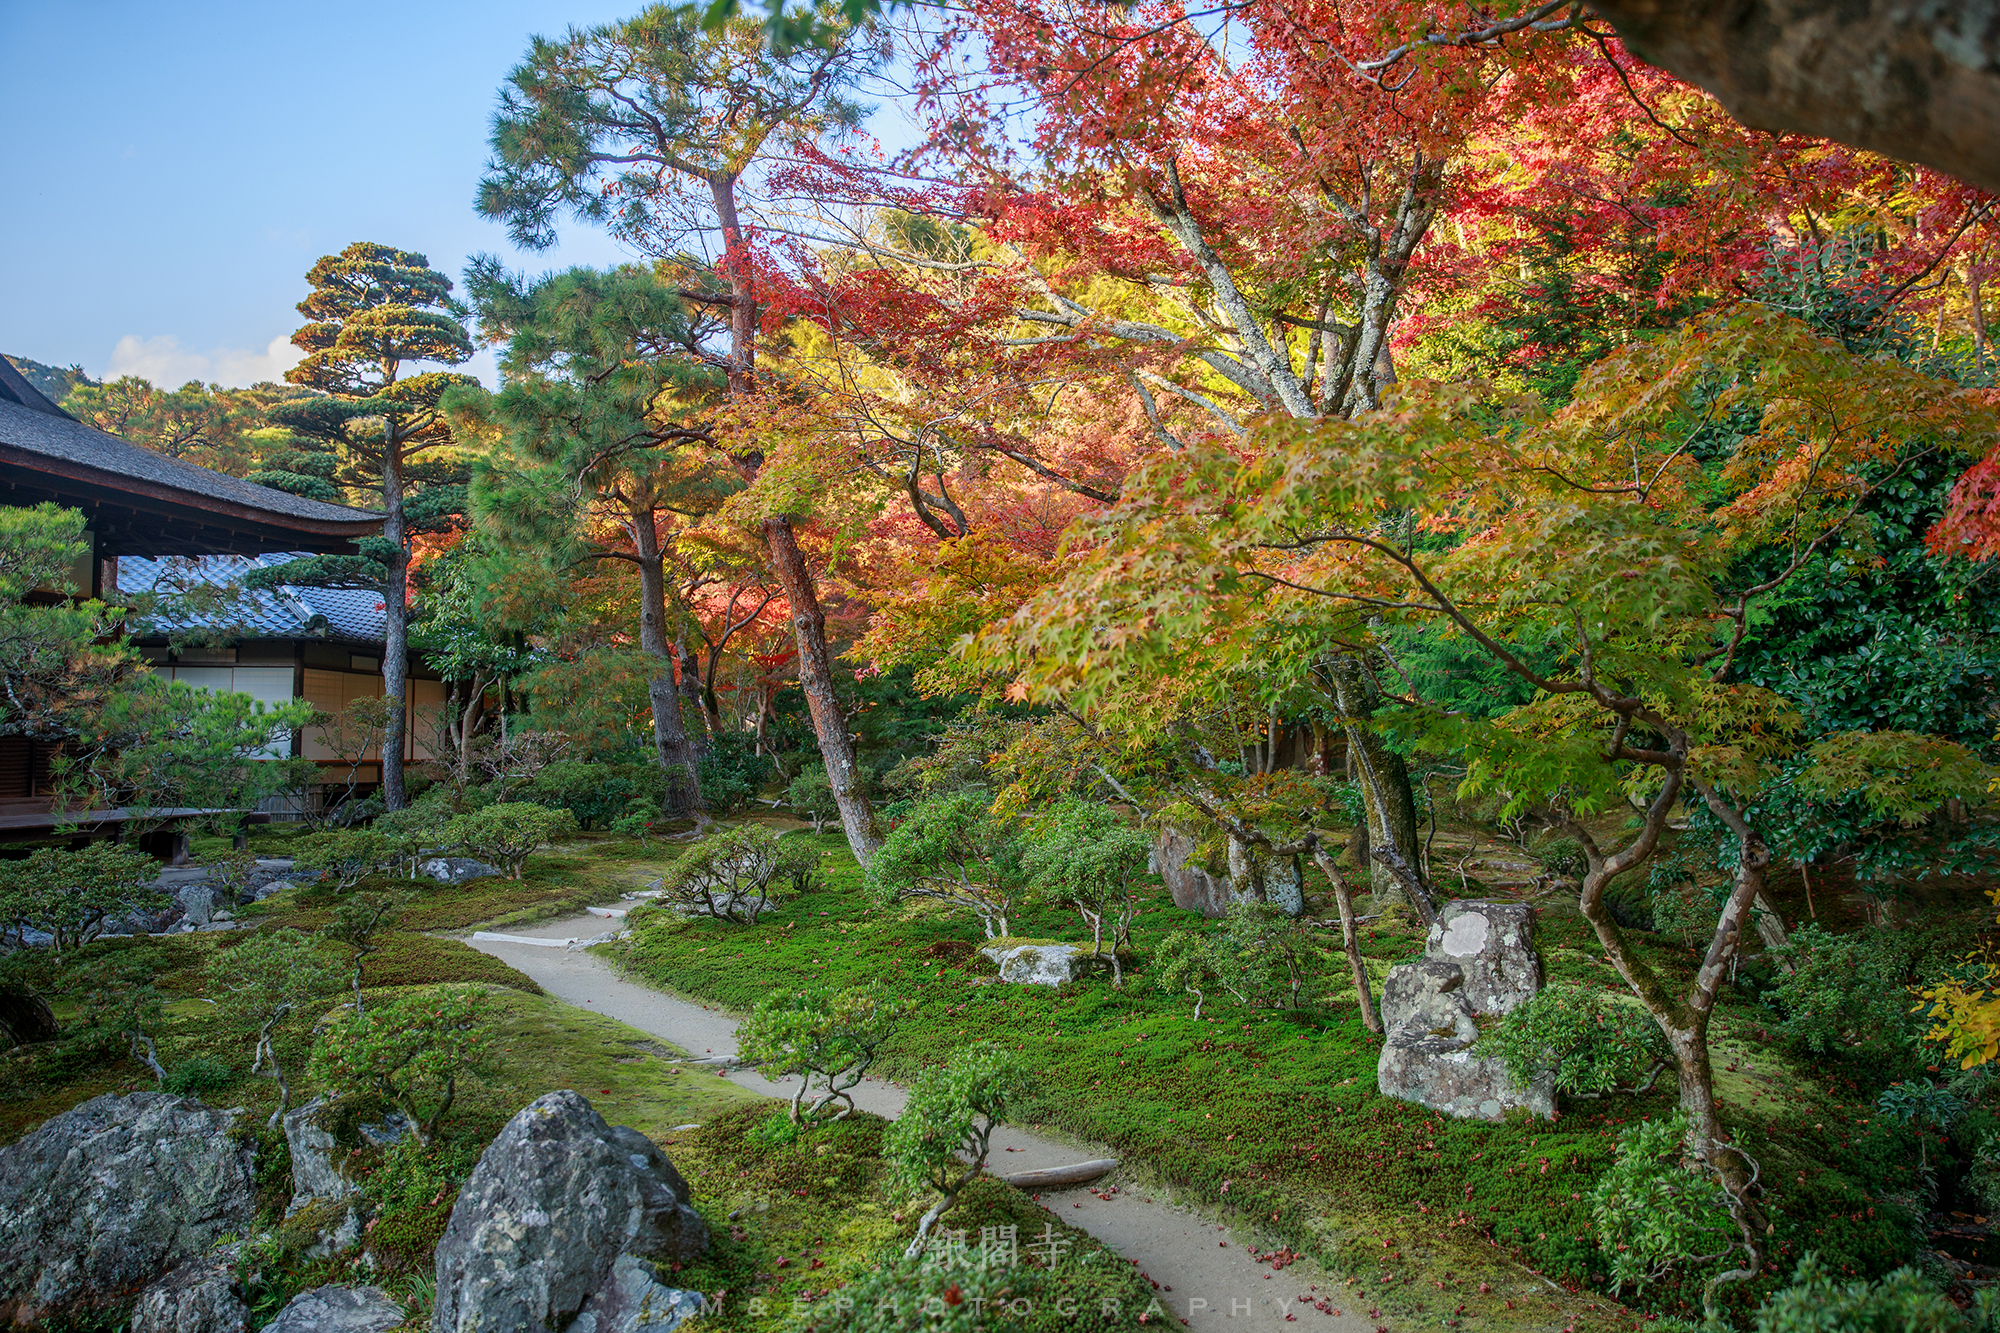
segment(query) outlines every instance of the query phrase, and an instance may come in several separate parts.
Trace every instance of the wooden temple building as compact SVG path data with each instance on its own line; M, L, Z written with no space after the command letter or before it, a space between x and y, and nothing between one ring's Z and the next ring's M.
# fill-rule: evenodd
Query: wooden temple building
M49 590L49 595L116 599L118 559L205 556L257 557L272 552L352 554L354 541L379 531L383 515L297 496L161 455L78 421L37 391L10 363L0 357L0 505L19 507L51 502L83 513L92 549L80 559L67 588ZM67 812L57 820L49 787L50 747L21 736L0 735L0 842L44 839L59 827L87 836L112 835L126 814L119 811ZM350 671L358 656L342 645L341 667Z

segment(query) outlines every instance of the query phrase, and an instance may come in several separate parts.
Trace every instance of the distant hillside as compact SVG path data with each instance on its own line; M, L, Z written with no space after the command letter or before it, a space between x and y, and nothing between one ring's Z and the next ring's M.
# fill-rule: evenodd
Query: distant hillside
M78 365L62 368L45 364L29 358L8 354L1 354L35 388L45 396L59 404L77 384L99 384Z

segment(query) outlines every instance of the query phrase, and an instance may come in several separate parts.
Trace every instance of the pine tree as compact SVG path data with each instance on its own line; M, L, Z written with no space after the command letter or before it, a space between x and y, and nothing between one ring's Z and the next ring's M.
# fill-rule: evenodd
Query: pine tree
M412 533L434 529L465 508L465 487L451 464L433 453L453 438L438 404L448 390L477 381L448 371L408 372L411 363L462 364L474 351L448 277L428 266L426 256L364 241L319 260L307 274L313 292L296 307L309 320L291 339L306 355L286 380L319 391L314 397L274 405L268 415L274 423L344 452L350 479L377 491L386 517L382 536L362 542L360 556L311 557L265 571L261 582L362 588L381 592L385 608L384 682L390 712L388 735L407 735L408 567ZM382 793L388 809L405 806L402 743L382 746Z

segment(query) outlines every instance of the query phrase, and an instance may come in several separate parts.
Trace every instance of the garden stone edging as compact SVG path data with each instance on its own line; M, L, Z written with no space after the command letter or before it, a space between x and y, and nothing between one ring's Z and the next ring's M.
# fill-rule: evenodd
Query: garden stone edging
M1552 1075L1545 1074L1525 1089L1514 1083L1500 1057L1475 1054L1472 1049L1480 1035L1476 1017L1501 1015L1536 995L1542 986L1541 968L1533 947L1532 909L1524 904L1470 900L1451 902L1439 911L1420 960L1392 968L1383 986L1380 1005L1385 1041L1378 1063L1378 1087L1383 1095L1416 1102L1460 1118L1502 1120L1509 1109L1521 1108L1550 1119L1556 1112Z

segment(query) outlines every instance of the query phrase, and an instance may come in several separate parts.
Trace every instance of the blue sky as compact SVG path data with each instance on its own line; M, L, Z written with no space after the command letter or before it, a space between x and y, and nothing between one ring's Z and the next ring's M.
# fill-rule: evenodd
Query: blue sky
M643 0L481 0L477 2L345 0L336 5L0 0L0 117L10 147L0 189L0 350L103 375L134 372L173 386L193 377L237 385L277 376L286 364L305 272L318 256L364 238L419 251L456 279L470 253L493 250L526 269L617 260L611 242L585 231L566 235L560 251L523 256L471 208L496 91L533 34L635 13ZM490 378L490 355L469 368Z

